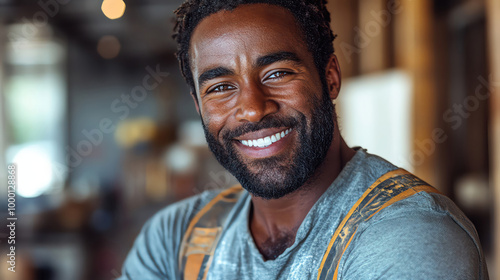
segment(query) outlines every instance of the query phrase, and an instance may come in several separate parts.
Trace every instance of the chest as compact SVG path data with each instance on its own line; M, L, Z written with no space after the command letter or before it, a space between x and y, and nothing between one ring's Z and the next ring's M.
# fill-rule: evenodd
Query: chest
M311 238L308 236L300 242L294 244L295 235L291 241L283 240L284 244L278 244L286 248L274 249L279 250L278 256L274 259L264 260L262 250L268 250L263 253L273 254L278 252L271 249L260 249L258 244L251 238L249 234L239 232L235 230L229 230L221 239L214 253L212 265L208 274L208 279L218 279L218 276L225 275L225 279L315 279L324 253L328 244L329 234L325 233L323 238ZM269 248L268 244L263 245Z

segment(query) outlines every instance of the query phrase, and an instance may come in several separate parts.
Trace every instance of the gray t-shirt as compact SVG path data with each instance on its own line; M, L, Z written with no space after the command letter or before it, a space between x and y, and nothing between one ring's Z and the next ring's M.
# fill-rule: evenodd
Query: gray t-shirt
M354 237L339 263L338 279L488 279L485 261L474 226L455 205L450 199L438 194L421 192L381 210L371 219L360 224ZM317 279L318 269L331 238L339 224L364 191L382 175L397 168L391 164L377 156L369 154L360 148L329 188L314 205L298 229L294 244L283 252L277 259L264 261L251 236L248 225L251 201L249 193L243 194L229 215L228 221L214 254L214 259L207 275L207 279L298 279ZM178 260L181 241L192 217L215 196L218 192L207 192L166 207L147 222L137 239L124 264L122 280L180 279Z

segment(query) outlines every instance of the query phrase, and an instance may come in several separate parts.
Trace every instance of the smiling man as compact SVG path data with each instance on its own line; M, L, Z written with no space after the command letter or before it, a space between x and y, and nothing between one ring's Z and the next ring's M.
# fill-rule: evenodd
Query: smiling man
M189 0L177 10L176 40L179 46L178 56L183 74L191 88L195 105L200 115L209 147L220 163L236 177L242 186L218 192L207 192L167 207L152 218L144 227L125 262L122 279L434 279L488 279L486 266L474 226L450 200L413 175L362 149L347 147L340 134L332 101L338 97L341 83L339 64L334 54L329 12L325 8L326 1L211 1Z

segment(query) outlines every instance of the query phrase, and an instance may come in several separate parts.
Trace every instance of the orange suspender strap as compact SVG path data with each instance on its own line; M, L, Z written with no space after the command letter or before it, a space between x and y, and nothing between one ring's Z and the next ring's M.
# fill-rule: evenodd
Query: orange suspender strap
M179 260L179 267L182 279L189 280L206 279L207 273L212 261L213 255L226 220L231 210L238 200L243 191L242 186L236 186L223 191L219 194L206 205L202 210L197 213L191 221L183 238L180 249Z
M330 241L321 263L318 273L318 280L332 279L336 280L338 276L338 268L340 260L353 238L360 223L367 221L378 212L388 206L398 201L402 200L422 191L430 193L439 193L437 190L415 176L402 169L398 169L388 172L379 178L367 189L350 210L337 229Z

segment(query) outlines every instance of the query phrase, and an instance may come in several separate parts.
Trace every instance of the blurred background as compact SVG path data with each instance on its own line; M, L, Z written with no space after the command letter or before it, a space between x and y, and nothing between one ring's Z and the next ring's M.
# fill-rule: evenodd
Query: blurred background
M188 90L180 74L175 56L176 46L171 38L173 13L182 0L0 0L0 210L0 279L108 280L117 278L127 253L145 221L157 211L171 203L206 190L225 188L237 183L233 177L221 168L207 149L201 124ZM475 224L488 260L491 279L497 279L499 231L495 229L495 206L500 200L500 0L329 0L333 31L338 34L335 44L343 75L342 95L337 102L341 131L350 146L361 146L415 173L453 199ZM7 188L8 166L16 163L17 188L16 201L16 273L8 272L9 230L7 226L8 192Z

